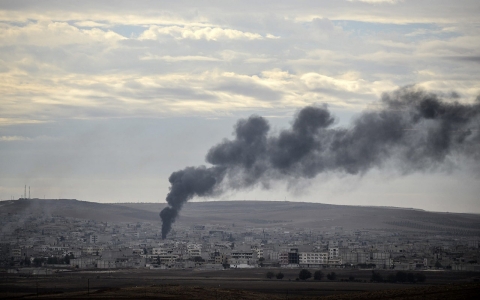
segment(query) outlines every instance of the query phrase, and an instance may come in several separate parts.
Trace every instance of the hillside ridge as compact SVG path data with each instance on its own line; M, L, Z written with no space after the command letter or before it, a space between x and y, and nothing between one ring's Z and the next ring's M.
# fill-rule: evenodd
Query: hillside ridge
M332 229L337 228L352 230L396 230L417 231L446 234L473 235L478 235L480 231L480 214L474 214L438 212L394 207L360 206L341 205L318 203L282 201L221 201L190 202L185 205L175 224L177 226L191 226L199 224L206 224L233 225L255 227L316 228ZM103 222L151 222L160 224L159 212L165 207L167 203L101 203L70 199L25 199L0 201L0 214L19 214L48 216L53 215L93 220Z

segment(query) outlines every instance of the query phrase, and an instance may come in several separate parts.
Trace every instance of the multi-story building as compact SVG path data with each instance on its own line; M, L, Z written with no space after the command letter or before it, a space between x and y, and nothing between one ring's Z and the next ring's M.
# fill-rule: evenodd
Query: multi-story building
M302 266L316 266L323 265L328 263L328 256L329 256L328 252L300 252L299 255L299 264Z
M339 253L339 248L337 247L332 247L328 249L329 251L329 259L335 259L339 258L340 252Z
M89 243L93 244L97 244L99 241L99 236L96 234L91 234L89 237Z
M188 244L187 246L187 250L188 254L190 257L194 257L201 256L202 252L202 245L200 244Z

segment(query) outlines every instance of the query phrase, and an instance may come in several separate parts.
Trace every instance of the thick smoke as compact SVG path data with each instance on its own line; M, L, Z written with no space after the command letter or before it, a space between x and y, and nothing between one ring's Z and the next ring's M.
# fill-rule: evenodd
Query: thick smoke
M189 167L173 173L169 179L171 186L167 199L169 206L160 213L163 222L162 237L165 238L183 205L194 196L208 196L219 194L225 189L239 189L260 184L267 186L269 181L287 179L312 178L323 172L335 172L351 174L363 174L374 167L382 167L387 160L397 162L398 168L403 174L421 170L433 170L453 158L463 157L470 159L477 165L480 160L480 99L472 104L463 104L451 99L445 100L434 94L424 92L413 87L405 87L391 94L385 94L380 101L377 109L364 112L357 117L348 128L332 127L335 120L326 107L308 106L299 111L290 128L273 135L269 135L270 126L264 118L255 115L237 122L233 140L225 140L209 150L205 160L213 167Z

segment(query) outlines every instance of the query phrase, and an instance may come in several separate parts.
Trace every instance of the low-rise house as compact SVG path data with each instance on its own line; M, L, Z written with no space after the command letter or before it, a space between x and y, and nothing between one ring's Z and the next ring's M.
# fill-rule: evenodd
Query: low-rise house
M76 268L84 269L85 268L96 268L97 266L97 262L99 259L99 257L80 257L82 258L78 258L70 259L70 266Z

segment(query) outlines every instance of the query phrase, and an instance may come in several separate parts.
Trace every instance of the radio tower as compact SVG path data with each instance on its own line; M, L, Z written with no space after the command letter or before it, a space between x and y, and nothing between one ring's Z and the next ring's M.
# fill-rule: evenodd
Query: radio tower
M29 188L29 195L28 199L32 198L30 196L30 185Z
M25 184L24 193L24 199L26 199L26 186Z

